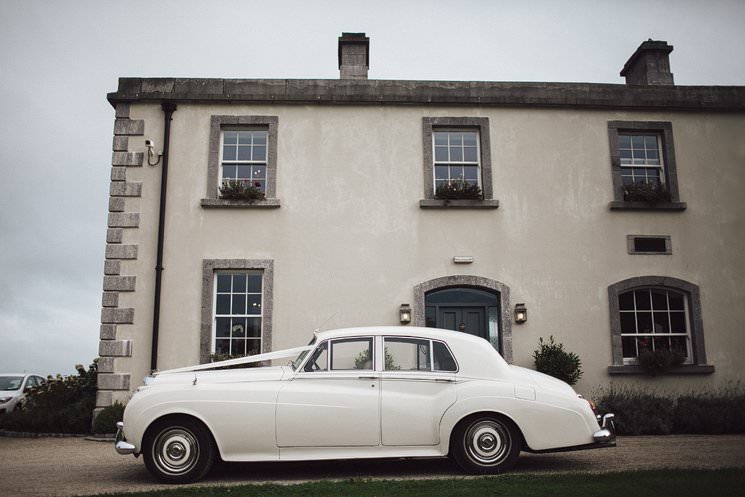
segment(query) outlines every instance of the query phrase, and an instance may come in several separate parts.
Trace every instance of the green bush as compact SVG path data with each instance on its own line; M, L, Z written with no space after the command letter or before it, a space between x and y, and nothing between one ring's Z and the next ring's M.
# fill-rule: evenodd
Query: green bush
M718 391L699 394L692 393L684 395L678 397L675 412L674 428L676 433L722 434L727 433L745 433L745 390L741 389L738 385L723 388Z
M554 342L553 336L550 336L549 341L544 344L543 337L539 338L539 349L535 350L533 356L536 370L554 377L573 385L580 379L583 373L581 366L581 362L577 354L565 351L563 344Z
M255 182L252 184L247 180L226 180L220 187L220 195L222 199L239 200L245 200L251 203L265 198L265 194L261 189L261 182Z
M453 200L464 199L477 200L483 198L482 189L476 184L470 183L461 178L441 183L436 189L434 198L446 200Z
M611 412L615 414L615 423L618 435L662 435L674 433L703 434L745 433L745 390L738 383L713 392L709 391L700 393L693 392L681 395L663 394L645 388L619 387L612 385L606 390L601 389L594 396L600 413Z
M22 431L44 433L90 433L92 411L94 410L97 385L97 359L86 370L82 365L75 365L79 375L48 377L47 382L28 393L24 401L12 412L0 417L0 428L15 431Z
M99 412L94 421L93 428L93 432L99 434L108 434L117 432L116 423L122 420L125 406L121 403L117 401L111 405L104 408Z
M667 372L667 371L680 365L685 361L685 357L680 352L673 350L663 349L653 350L645 350L639 353L639 363L646 372L653 376Z
M602 391L596 398L596 402L599 412L603 413L610 412L615 414L615 422L617 433L621 435L635 435L668 434L673 433L674 407L674 401L653 391L645 389L634 389L630 387L616 387L612 385L607 391Z
M671 202L671 195L665 184L652 182L638 181L624 186L624 200L629 201L633 201L646 202L653 205L659 202Z

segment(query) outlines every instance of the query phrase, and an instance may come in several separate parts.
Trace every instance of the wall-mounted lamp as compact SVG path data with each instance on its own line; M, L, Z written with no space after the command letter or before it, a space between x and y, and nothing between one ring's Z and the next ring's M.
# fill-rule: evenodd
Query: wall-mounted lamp
M515 323L520 324L527 322L527 309L524 303L516 303L514 310L514 317Z
M401 324L407 324L411 322L412 315L411 314L411 308L409 304L401 304L399 311L399 316Z
M147 161L148 165L153 166L157 166L159 163L164 153L160 152L156 153L154 150L154 141L147 139L149 140L145 140L145 145L147 152ZM152 162L153 158L156 158L155 162Z

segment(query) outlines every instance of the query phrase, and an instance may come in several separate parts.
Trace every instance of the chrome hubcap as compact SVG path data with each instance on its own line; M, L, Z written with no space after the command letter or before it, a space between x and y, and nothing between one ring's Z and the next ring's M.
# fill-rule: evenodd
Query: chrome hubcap
M198 443L193 433L183 428L178 427L176 428L170 428L160 433L153 444L153 458L160 470L167 474L176 475L182 474L187 472L194 467L199 456L199 448Z
M465 439L465 446L468 456L474 461L483 465L495 465L500 463L508 456L512 442L509 431L503 424L492 420L482 420L475 423L468 429Z

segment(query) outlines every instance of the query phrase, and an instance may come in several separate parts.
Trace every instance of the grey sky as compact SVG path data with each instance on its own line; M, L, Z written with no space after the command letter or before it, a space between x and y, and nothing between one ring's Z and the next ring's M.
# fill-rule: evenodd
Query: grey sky
M337 78L336 43L341 31L366 32L371 39L371 79L401 79L623 82L617 73L639 44L649 38L665 40L676 47L670 61L677 85L745 85L745 1L477 1L222 1L66 1L0 0L0 331L0 372L29 370L41 373L71 373L75 363L89 363L97 354L113 113L104 96L116 88L119 76L239 77L244 78Z

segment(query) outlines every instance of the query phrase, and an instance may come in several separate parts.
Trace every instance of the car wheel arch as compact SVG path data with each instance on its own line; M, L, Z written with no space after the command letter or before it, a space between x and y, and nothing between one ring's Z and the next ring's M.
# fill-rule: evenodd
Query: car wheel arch
M213 445L217 450L217 455L220 460L223 460L221 450L214 433L209 424L199 416L190 413L176 412L169 413L165 413L151 420L143 433L142 440L141 451L149 437L152 437L156 427L162 423L169 422L177 423L178 421L187 419L190 420L195 421L202 425L210 436Z
M526 439L520 426L514 418L503 412L495 410L477 410L461 415L458 420L454 422L450 428L446 438L443 438L443 442L447 441L448 445L445 452L450 455L453 445L453 437L460 426L480 417L496 417L510 424L515 430L518 435L519 433L521 447L528 447Z

